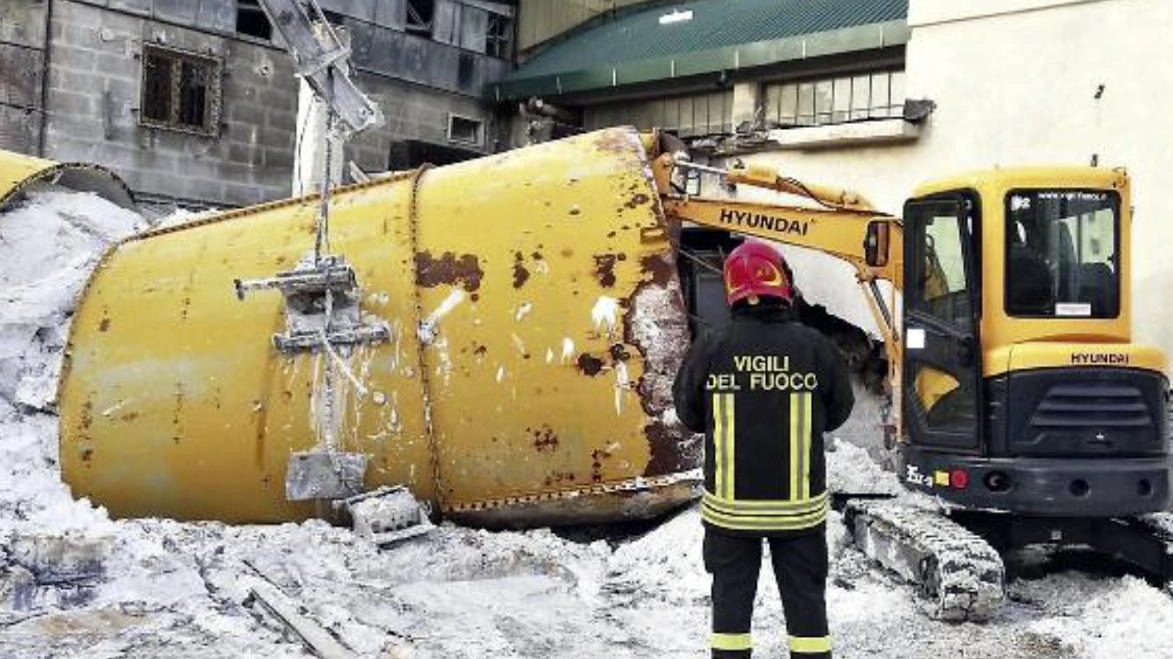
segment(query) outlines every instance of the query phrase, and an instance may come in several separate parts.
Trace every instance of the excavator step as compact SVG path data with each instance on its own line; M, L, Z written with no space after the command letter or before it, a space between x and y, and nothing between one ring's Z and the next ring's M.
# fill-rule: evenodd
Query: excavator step
M924 597L926 612L937 620L983 622L996 612L1004 599L1005 569L999 553L982 538L936 511L918 508L898 500L852 500L845 507L845 519L858 547L863 553L916 586Z

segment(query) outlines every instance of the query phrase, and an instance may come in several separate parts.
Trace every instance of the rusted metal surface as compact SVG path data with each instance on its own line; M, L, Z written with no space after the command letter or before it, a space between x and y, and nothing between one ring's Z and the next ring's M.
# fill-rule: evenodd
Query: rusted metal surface
M689 339L669 233L641 143L632 131L617 128L444 168L409 173L336 190L332 198L332 248L347 257L364 286L363 309L391 328L389 342L350 349L342 356L362 386L341 387L336 400L342 450L369 455L364 487L402 484L449 515L486 512L513 525L616 519L653 514L694 497L699 448L671 411L671 383ZM280 299L234 299L233 277L262 277L296 260L313 241L314 196L227 213L125 242L103 262L78 308L61 388L63 474L77 495L90 497L119 516L152 515L237 521L276 521L311 516L313 505L288 501L282 485L290 455L314 445L310 416L323 366L320 354L279 355L267 340L282 320Z

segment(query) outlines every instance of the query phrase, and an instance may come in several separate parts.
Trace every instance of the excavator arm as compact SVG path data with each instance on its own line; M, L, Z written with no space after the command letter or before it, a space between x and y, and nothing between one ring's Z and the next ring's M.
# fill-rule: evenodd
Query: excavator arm
M894 291L902 287L901 224L898 219L875 210L865 198L848 190L811 184L780 175L768 168L739 165L729 169L720 169L690 163L681 143L672 136L660 134L649 138L653 159L652 170L666 216L670 220L815 250L843 260L854 269L866 301L884 340L893 377L898 373L902 347L892 311L895 307ZM688 169L718 176L735 189L744 186L803 198L818 205L804 206L786 202L781 197L777 203L713 197L691 196L682 192L676 182ZM891 282L893 291L887 300L878 284L879 279Z

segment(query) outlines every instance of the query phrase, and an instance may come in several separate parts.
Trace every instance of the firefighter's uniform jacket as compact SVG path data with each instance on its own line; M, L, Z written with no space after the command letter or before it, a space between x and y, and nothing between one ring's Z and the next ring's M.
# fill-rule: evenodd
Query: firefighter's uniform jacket
M675 382L674 395L678 416L689 429L705 433L704 491L701 514L706 528L705 562L714 579L714 656L744 657L749 653L749 620L761 557L761 537L770 538L776 574L780 582L788 623L792 657L830 657L830 640L826 627L824 596L826 572L825 522L827 502L823 432L837 428L848 418L854 402L845 363L835 347L822 334L795 321L787 307L763 306L736 308L730 324L695 341Z

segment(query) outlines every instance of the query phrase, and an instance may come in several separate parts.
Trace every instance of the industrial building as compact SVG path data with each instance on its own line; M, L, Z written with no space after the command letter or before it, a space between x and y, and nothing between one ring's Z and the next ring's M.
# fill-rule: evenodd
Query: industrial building
M694 157L765 162L796 178L850 187L866 194L877 207L894 213L920 182L953 172L1011 165L1062 164L1126 167L1132 176L1135 206L1132 259L1137 313L1133 320L1137 338L1168 349L1173 345L1173 313L1163 301L1163 285L1173 272L1165 247L1173 240L1173 203L1164 192L1173 156L1167 145L1173 131L1163 113L1173 96L1173 77L1164 54L1173 24L1173 4L1160 0L989 0L979 3L949 3L932 0L695 0L675 3L574 2L559 12L544 2L522 2L518 12L522 65L488 93L508 103L537 97L583 129L622 123L673 129L693 145ZM834 300L854 276L831 261L793 249L786 251L799 272L817 268L818 275L799 282L810 299L826 301L837 314L864 328L873 325L865 312ZM514 141L525 142L524 125Z
M291 59L275 38L266 16L254 0L6 0L0 7L0 147L62 161L96 162L113 168L130 184L140 202L165 208L245 205L290 195L297 133L298 87ZM351 41L358 84L381 105L386 122L351 145L347 157L368 171L405 168L426 161L442 164L494 151L498 144L494 105L481 99L483 86L508 72L512 56L513 6L484 0L337 0L320 2L329 20L344 27Z

